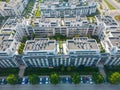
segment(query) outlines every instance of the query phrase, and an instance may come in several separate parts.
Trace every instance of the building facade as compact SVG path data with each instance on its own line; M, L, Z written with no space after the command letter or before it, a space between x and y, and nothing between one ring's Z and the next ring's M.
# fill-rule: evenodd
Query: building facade
M81 1L75 0L69 0L69 2L65 2L53 3L55 2L51 3L47 3L49 4L44 3L40 4L40 8L41 16L50 17L56 18L56 17L58 18L63 17L67 18L65 17L74 17L78 16L91 15L96 13L97 4L96 2L92 0L93 1L89 0L79 0Z
M8 2L2 2L1 0L0 4L1 8L0 6L0 15L4 17L7 16L21 16L22 14L22 13L27 5L29 0L11 0Z

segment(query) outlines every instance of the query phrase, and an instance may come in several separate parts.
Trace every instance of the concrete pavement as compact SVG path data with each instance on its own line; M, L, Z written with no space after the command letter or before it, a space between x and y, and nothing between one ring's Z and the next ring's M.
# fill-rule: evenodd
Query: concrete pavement
M21 65L19 68L19 72L18 75L19 77L23 77L24 75L25 69L26 69L25 65Z

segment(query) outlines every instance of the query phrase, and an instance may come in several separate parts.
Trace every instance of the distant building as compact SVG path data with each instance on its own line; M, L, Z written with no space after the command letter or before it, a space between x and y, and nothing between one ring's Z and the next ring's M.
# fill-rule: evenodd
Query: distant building
M69 18L73 17L87 15L91 15L96 13L97 5L97 4L94 0L90 1L92 0L79 0L81 1L77 0L69 0L69 2L59 2L57 3L53 2L49 3L45 4L47 3L42 3L40 6L40 8L41 16L50 17L56 18L57 16L57 18L60 17L71 17Z
M7 16L20 16L27 5L28 4L28 0L11 0L8 2L0 2L0 16L4 16L2 17Z

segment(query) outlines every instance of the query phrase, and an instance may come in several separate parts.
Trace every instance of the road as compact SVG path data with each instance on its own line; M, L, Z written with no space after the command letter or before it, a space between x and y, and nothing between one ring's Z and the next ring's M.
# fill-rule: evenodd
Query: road
M61 84L57 85L10 85L0 86L0 90L120 90L120 85L93 85L83 84L79 85L67 84Z

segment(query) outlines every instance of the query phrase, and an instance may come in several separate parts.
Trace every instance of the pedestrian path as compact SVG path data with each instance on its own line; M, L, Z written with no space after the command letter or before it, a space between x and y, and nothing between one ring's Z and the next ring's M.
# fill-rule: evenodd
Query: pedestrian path
M19 77L23 77L24 75L24 74L26 67L25 65L21 65L19 68L19 71L18 75Z
M107 79L106 74L104 69L104 65L103 64L99 64L98 67L100 74L103 75L105 83L107 82Z

